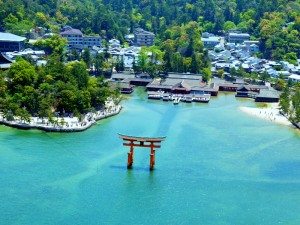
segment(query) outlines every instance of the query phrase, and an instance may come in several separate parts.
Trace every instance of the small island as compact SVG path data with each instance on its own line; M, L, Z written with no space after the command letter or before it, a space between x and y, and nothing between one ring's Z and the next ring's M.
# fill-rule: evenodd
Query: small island
M120 100L120 95L118 89L114 89L106 82L102 76L94 77L89 75L86 64L81 61L70 62L66 64L61 60L59 55L54 54L49 57L47 65L41 67L37 67L28 60L21 58L17 59L12 65L10 69L0 74L0 123L5 125L22 129L37 129L54 132L74 132L86 130L99 120L105 118L118 114L122 108L119 104Z

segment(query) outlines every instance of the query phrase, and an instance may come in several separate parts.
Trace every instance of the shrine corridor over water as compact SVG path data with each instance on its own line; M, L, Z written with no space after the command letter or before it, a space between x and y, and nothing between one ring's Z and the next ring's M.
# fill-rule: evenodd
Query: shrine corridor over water
M300 225L300 132L290 128L248 116L239 110L238 106L255 106L253 100L237 99L231 94L224 94L212 99L209 104L189 104L181 103L175 106L171 103L146 99L146 93L141 89L137 89L131 98L123 101L124 109L119 115L99 122L96 126L82 133L61 134L57 133L47 133L35 130L25 131L0 126L0 225L65 225L140 224L171 225L176 224L199 225L272 225L277 224ZM133 170L127 170L127 148L123 147L117 133L139 136L167 136L166 140L162 143L162 148L157 150L155 171L149 172L149 148L135 148Z

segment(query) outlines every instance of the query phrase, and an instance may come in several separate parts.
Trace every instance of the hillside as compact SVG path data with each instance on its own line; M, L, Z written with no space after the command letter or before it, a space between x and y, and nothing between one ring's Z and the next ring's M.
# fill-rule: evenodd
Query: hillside
M158 45L163 41L167 39L166 30L169 28L187 23L191 21L196 21L202 31L217 33L231 29L238 29L244 32L248 32L256 39L261 39L261 49L265 57L269 58L280 59L288 57L300 56L300 1L276 0L189 0L110 0L52 0L48 1L42 0L0 0L0 20L1 28L19 34L24 33L34 26L42 26L52 28L52 30L57 31L61 25L67 24L77 28L81 29L86 33L96 33L108 39L115 37L124 41L124 35L132 31L134 27L140 27L154 32L157 36L157 41ZM286 56L287 52L291 54Z

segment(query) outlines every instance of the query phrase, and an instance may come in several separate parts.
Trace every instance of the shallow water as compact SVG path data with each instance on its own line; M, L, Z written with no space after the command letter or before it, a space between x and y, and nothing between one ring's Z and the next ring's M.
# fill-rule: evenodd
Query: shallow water
M300 224L300 135L298 131L266 121L250 117L239 110L238 106L254 106L251 100L237 99L231 94L224 94L212 99L209 104L180 104L175 106L171 103L147 100L143 89L138 89L131 98L123 102L124 108L120 115L101 121L86 132L69 134L46 133L39 131L22 131L0 126L0 225L17 224L23 225L60 224L66 225L93 224L201 224L209 225L230 224L268 225L281 224ZM126 169L127 149L123 147L117 133L142 136L168 136L156 156L156 170L149 173L149 149L136 149L134 167L130 172Z

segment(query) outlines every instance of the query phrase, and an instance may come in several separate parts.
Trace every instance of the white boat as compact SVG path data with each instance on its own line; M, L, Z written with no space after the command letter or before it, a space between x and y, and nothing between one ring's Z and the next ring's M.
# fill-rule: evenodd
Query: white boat
M169 101L170 99L170 95L168 94L164 94L163 97L163 101Z
M175 104L173 105L179 104L179 103L181 99L180 97L176 97L173 102Z

